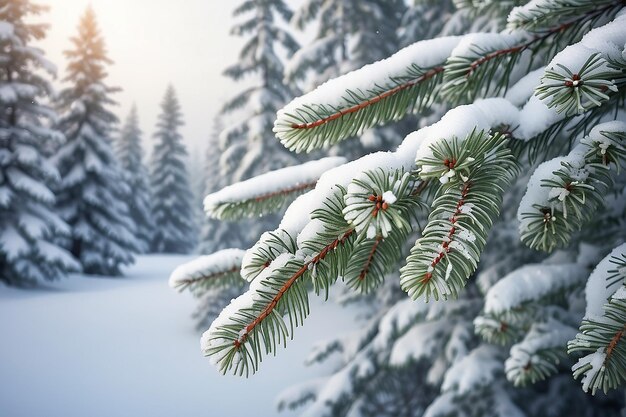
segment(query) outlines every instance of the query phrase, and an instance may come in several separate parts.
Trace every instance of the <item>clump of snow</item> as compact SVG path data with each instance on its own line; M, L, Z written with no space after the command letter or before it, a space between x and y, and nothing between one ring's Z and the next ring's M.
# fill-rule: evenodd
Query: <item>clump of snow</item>
M443 336L446 326L442 326L442 322L438 320L420 323L414 326L394 343L389 359L389 365L401 366L410 361L416 361L423 358L432 358L442 348L443 340Z
M506 99L516 106L524 106L533 95L535 89L540 83L540 81L545 72L545 68L539 68L539 69L532 71L523 77L508 90L505 96Z
M397 197L395 196L393 191L388 190L383 193L382 197L385 202L390 205L394 204L397 200Z
M483 33L472 33L464 36L458 44L452 51L450 57L476 57L483 54L477 51L493 51L510 48L516 46L522 41L526 35L524 32L519 31L517 32Z
M566 346L568 341L572 339L576 336L577 330L558 321L552 319L545 322L533 324L524 339L511 347L509 357L505 362L505 369L508 379L514 382L519 373L530 364L531 366L538 363L545 362L545 358L541 356L542 351L550 349L562 349Z
M0 40L7 40L13 37L14 35L14 25L9 22L5 21L0 21Z
M495 378L498 372L502 372L503 364L499 358L498 349L493 346L484 344L473 350L466 356L450 367L446 373L441 389L448 392L452 390L461 395L465 394L473 390L490 385Z
M423 128L407 136L398 149L398 153L409 153L413 151L414 160L420 160L432 156L431 146L441 139L450 140L455 137L462 141L473 131L488 131L492 128L501 125L517 126L519 122L519 110L506 99L498 98L491 98L483 100L478 100L472 104L459 106L447 112L440 121L428 127Z
M274 127L274 131L279 139L284 137L285 133L291 131L291 115L300 114L300 109L310 108L316 111L322 105L336 109L344 109L352 105L348 100L350 96L343 96L337 93L343 91L355 91L365 95L373 96L372 91L377 90L381 87L389 89L397 86L397 80L405 77L408 70L416 67L428 69L438 65L443 65L462 37L442 37L418 42L403 49L386 59L368 65L344 75L328 81L310 92L293 100L278 112ZM297 57L293 61L297 63Z
M537 264L524 266L507 275L495 284L486 294L485 313L500 314L521 306L525 303L538 300L551 294L582 284L587 276L587 272L577 264L560 264L554 265Z

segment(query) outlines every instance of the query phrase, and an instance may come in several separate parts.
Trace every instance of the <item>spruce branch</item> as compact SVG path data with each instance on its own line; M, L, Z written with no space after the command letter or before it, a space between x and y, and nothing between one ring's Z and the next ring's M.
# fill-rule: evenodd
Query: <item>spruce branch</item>
M521 387L544 380L558 371L558 364L566 358L566 352L565 347L568 341L576 334L576 330L555 320L549 320L545 322L533 324L531 328L522 341L511 347L509 357L505 362L505 371L507 379L516 386Z
M482 132L473 132L463 140L455 137L450 141L443 140L431 146L433 155L417 162L420 177L424 179L437 178L442 183L433 202L429 221L407 259L407 263L401 270L401 285L413 300L421 296L439 298L457 297L460 290L476 267L490 228L497 216L505 188L517 171L517 167L506 145L506 138L500 134L491 135Z
M216 288L233 287L242 287L245 282L241 277L239 273L244 251L239 249L225 249L212 254L200 257L194 260L179 266L171 273L169 280L169 285L180 292L188 290L198 296L200 296L208 290Z
M583 113L593 107L598 107L610 99L609 92L616 93L618 89L613 80L622 74L622 71L609 66L607 61L599 52L590 56L579 70L574 72L564 65L557 62L556 68L548 69L536 91L537 97L546 102L549 108L555 107L558 113L562 112L569 116Z
M626 244L622 244L614 249L607 257L602 260L590 276L587 288L587 308L585 317L580 325L580 331L573 340L568 343L568 354L580 352L584 354L572 368L575 379L581 377L582 387L585 392L591 390L593 395L598 389L602 389L605 393L612 389L616 388L624 381L626 373L626 347L623 341L626 330ZM601 288L594 288L602 282L606 286L606 292ZM601 309L599 305L601 301L605 302ZM619 285L617 292L613 287Z
M261 216L281 210L286 205L300 195L314 188L320 176L328 170L345 163L345 158L339 157L329 157L314 161L308 162L301 165L284 168L266 173L250 179L228 186L217 192L206 196L204 203L206 213L209 217L222 220L237 220L243 218Z
M280 255L286 253L296 254L297 246L295 238L287 231L279 228L271 232L265 232L254 246L247 251L243 257L241 268L242 277L247 281L251 282Z
M348 187L345 199L344 218L353 225L358 235L369 238L373 238L380 235L384 238L399 228L407 233L411 231L410 219L419 205L419 201L415 192L417 179L409 173L399 170L388 171L381 168L372 171L367 171L354 178Z
M309 313L308 296L308 284L312 283L317 293L323 288L327 293L329 287L345 269L353 240L354 229L349 227L340 215L345 191L338 187L321 208L312 213L312 222L299 235L299 249L296 255L285 253L278 256L252 283L249 291L232 302L213 323L204 335L202 344L205 355L212 357L222 373L231 372L245 376L257 371L263 354L275 353L278 344L286 344L287 339L293 335L293 329L302 324ZM284 317L288 317L289 325L285 323Z
M511 76L525 51L531 51L529 66L540 53L548 48L547 55L552 55L556 52L549 49L556 44L570 44L578 40L585 32L580 29L603 16L614 14L623 6L622 1L618 6L614 0L611 5L601 8L595 8L589 13L577 14L575 19L564 22L556 23L551 27L532 33L517 29L511 33L467 35L445 63L442 93L447 100L455 103L474 100L487 95L499 95L508 88ZM591 92L600 85L594 80L582 90L593 97Z
M306 152L334 144L349 137L356 135L371 127L402 118L408 111L418 111L429 106L435 98L437 87L441 82L444 62L460 38L450 37L419 42L400 51L388 58L342 76L295 100L279 112L274 127L275 134L287 148L296 152ZM345 92L336 98L337 89Z
M568 243L574 233L591 220L602 205L604 195L612 185L615 172L619 173L620 168L626 160L626 124L619 122L609 122L595 127L587 137L583 138L578 146L573 149L567 157L554 159L539 166L529 181L528 190L521 202L518 213L520 235L522 242L533 249L551 251Z
M581 16L590 16L596 19L601 16L610 19L612 19L618 11L624 7L624 2L620 0L596 0L592 1L582 0L553 0L544 2L529 2L524 6L513 9L509 15L508 20L508 28L512 30L520 29L532 32L541 32L559 23L564 24L569 22L578 20Z

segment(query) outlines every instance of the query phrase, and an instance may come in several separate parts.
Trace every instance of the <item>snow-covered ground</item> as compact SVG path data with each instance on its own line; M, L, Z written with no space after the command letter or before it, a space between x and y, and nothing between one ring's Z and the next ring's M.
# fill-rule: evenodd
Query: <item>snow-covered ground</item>
M268 417L277 415L273 400L279 392L293 383L318 374L321 370L307 368L302 363L314 341L332 336L350 326L346 312L334 305L313 301L312 314L304 328L298 329L294 340L275 357L266 358L259 373L249 379L220 375L200 353L199 335L190 316L195 306L194 298L186 294L178 294L167 286L167 278L174 268L192 257L155 255L140 257L124 278L100 278L76 276L35 290L22 290L0 287L0 416L19 417L177 416L194 417ZM281 416L292 415L284 411Z

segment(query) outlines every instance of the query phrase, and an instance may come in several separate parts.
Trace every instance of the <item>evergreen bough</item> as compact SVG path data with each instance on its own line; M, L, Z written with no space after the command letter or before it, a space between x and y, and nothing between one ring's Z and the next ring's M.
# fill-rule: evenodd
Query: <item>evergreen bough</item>
M462 0L451 20L480 15L493 31L419 41L385 60L342 76L297 99L278 112L274 130L278 139L291 150L310 151L340 142L377 125L388 123L412 112L431 110L442 119L407 136L395 152L371 154L322 174L314 190L295 199L277 230L263 237L242 259L241 275L251 281L250 288L223 310L202 338L203 350L221 371L247 375L257 370L264 355L275 353L309 314L308 289L325 293L340 279L364 294L380 287L381 299L374 302L378 309L355 334L333 340L318 357L319 361L341 349L351 349L324 384L310 384L294 395L293 405L312 401L306 414L319 416L357 414L372 404L364 395L390 372L399 375L404 366L414 366L416 383L438 387L418 415L506 416L583 414L617 416L623 399L609 391L621 385L625 374L624 349L624 232L626 228L624 164L625 14L622 0L596 2L548 0L494 2ZM401 270L401 285L415 300L403 300L392 294L398 283L383 279L404 253L406 242L416 242ZM571 373L582 381L584 391L605 390L613 405L575 391ZM314 14L326 3L311 1L308 12ZM357 282L370 271L375 275L371 285ZM541 381L542 390L517 390Z

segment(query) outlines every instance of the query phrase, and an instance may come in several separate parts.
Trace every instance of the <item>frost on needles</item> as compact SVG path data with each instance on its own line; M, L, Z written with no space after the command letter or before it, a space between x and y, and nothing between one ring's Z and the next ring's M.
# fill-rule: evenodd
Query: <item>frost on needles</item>
M373 311L366 324L349 336L329 342L317 357L319 361L337 351L347 352L325 383L304 384L302 393L291 393L309 401L308 416L365 411L374 399L364 396L380 382L411 366L419 382L435 387L422 411L426 416L479 415L486 410L497 416L541 415L544 406L563 415L575 407L591 411L599 404L575 388L573 377L580 380L585 391L610 391L624 383L625 280L626 181L623 170L626 154L626 114L623 110L626 85L626 14L623 1L604 0L596 2L548 0L489 2L457 0L450 20L480 15L484 30L469 35L471 24L457 35L421 40L385 59L331 80L279 109L274 126L275 135L288 149L302 153L324 148L410 114L435 113L435 121L408 135L395 151L373 153L306 179L316 186L304 194L289 192L302 181L300 176L278 178L261 191L282 196L279 206L295 198L278 229L266 233L241 259L241 275L251 286L224 309L202 337L202 350L221 371L247 376L257 371L264 355L275 354L310 313L309 291L327 295L332 286L364 294ZM238 217L268 211L249 184L233 184L223 201L210 196L208 208L213 211L216 203L243 204ZM415 301L392 296L377 300L374 293L395 294L399 286ZM542 381L548 394L515 388L531 386ZM567 392L569 401L548 401L555 392Z

